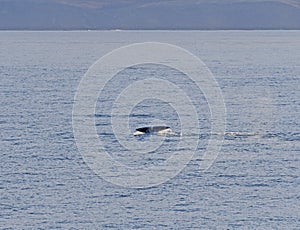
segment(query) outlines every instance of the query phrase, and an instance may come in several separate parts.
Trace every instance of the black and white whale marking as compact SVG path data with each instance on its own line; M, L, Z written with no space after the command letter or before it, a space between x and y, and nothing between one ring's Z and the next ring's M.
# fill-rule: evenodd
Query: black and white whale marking
M133 134L135 136L146 134L155 134L164 135L173 134L173 132L171 128L167 126L152 126L148 127L145 127L137 128Z

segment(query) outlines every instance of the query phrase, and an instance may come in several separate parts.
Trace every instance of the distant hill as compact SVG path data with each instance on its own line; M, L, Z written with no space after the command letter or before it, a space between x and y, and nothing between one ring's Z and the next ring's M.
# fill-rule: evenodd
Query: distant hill
M89 1L47 0L0 0L0 29L11 30L19 29L42 30L61 30L84 29L300 29L300 7L295 4L287 4L283 1L255 1L251 2L243 1L224 2L208 1L156 1L134 0L130 1L118 0Z

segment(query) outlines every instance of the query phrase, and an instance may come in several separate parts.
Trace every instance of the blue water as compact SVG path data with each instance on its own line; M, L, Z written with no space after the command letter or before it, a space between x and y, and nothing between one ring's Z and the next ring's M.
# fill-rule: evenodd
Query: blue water
M194 31L162 32L137 31L69 32L9 32L0 32L1 113L0 118L1 135L0 176L0 228L25 229L35 228L116 229L246 229L300 229L300 178L300 99L300 31L220 31L198 32ZM198 91L176 71L153 65L138 66L119 73L108 89L120 89L134 79L130 78L135 72L137 77L145 78L154 74L166 78L173 76L172 80L194 96L201 129L197 151L188 165L177 175L166 182L156 186L141 188L125 188L106 181L89 168L75 143L72 124L72 112L75 93L82 77L91 65L107 52L124 45L147 41L154 41L170 43L186 49L202 59L215 76L222 91L226 108L226 132L221 150L214 164L205 173L198 170L209 138L219 135L210 133L211 126L209 107L202 94ZM131 166L147 166L159 164L171 156L178 137L165 137L161 149L139 155L130 154L119 144L110 127L109 99L114 99L119 93L107 90L98 101L95 113L96 130L109 154L118 161ZM147 100L133 108L129 121L131 132L139 125L150 125L158 119L171 126L176 131L180 132L180 120L175 110L166 103L156 100ZM135 140L145 144L162 137L150 136Z

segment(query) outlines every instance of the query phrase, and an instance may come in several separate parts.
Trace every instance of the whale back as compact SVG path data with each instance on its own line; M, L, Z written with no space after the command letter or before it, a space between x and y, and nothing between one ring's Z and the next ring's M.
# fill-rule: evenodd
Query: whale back
M168 129L170 129L170 127L166 126L154 126L152 127L145 127L137 128L136 131L144 133L154 133L162 131Z
M137 136L143 134L148 134L153 133L162 135L166 135L172 133L172 131L170 127L168 126L148 126L150 127L145 127L137 128L133 134L135 136Z

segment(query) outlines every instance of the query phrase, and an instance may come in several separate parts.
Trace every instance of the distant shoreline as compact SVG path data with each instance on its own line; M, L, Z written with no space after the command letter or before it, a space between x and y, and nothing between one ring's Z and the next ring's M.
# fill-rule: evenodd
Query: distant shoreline
M101 32L99 31L106 32L137 32L141 31L146 32L178 32L193 31L197 32L204 31L210 32L227 31L250 31L248 32L255 31L300 31L300 27L299 29L0 29L0 32Z

